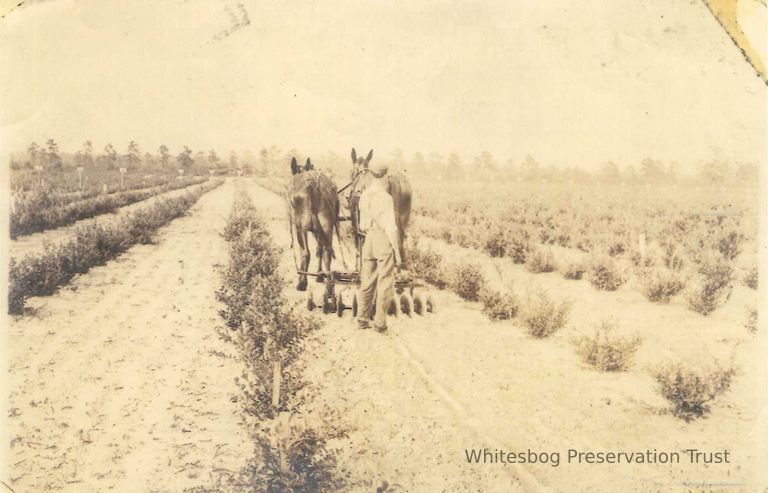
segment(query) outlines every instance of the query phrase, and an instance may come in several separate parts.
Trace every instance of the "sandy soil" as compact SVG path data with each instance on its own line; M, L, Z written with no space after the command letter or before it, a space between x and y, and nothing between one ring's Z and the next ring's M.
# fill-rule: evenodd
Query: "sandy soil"
M514 322L491 323L476 305L447 292L435 292L440 312L424 317L392 319L388 334L355 330L349 311L343 319L326 315L324 327L308 342L305 354L306 377L315 387L316 398L305 411L314 414L330 408L351 432L337 443L339 462L351 479L350 491L372 491L385 480L407 491L754 491L765 485L757 479L756 453L766 422L757 392L765 371L757 350L765 335L751 336L741 326L743 305L754 302L751 292L737 290L730 304L706 320L681 305L654 306L628 287L613 293L596 292L585 282L565 281L556 274L534 275L517 266L435 241L432 246L454 257L466 256L481 262L495 282L512 283L518 293L539 286L559 297L575 301L570 325L547 340L532 340ZM175 491L202 484L243 465L252 453L240 419L233 380L242 370L215 334L217 321L214 291L219 282L212 264L225 261L226 252L220 232L236 189L232 181L203 197L188 217L172 222L157 245L135 247L116 261L87 273L59 295L30 300L38 315L13 320L10 332L10 443L4 444L9 469L5 476L16 491L64 490ZM648 370L669 358L704 364L715 358L735 364L741 371L732 389L715 403L711 416L688 424L660 411L667 405L658 395ZM639 332L644 341L633 369L623 374L603 374L585 367L575 355L569 339L610 315L628 332ZM574 465L564 459L569 448L585 451L679 451L691 447L714 452L726 446L732 453L730 465ZM278 196L243 179L243 184L269 221L272 237L286 249L282 265L294 284L284 202ZM561 465L467 464L464 449L485 447L513 452L561 452ZM299 300L304 296L289 288L289 294Z
M16 492L49 491L176 491L214 481L217 475L240 468L253 449L246 436L236 398L239 392L232 380L242 371L229 346L220 341L214 329L218 323L214 292L219 281L213 265L226 259L226 244L219 234L231 206L232 184L227 184L203 196L187 215L164 228L157 244L134 247L117 260L92 270L55 296L29 300L37 315L12 319L7 339L9 407L2 454L7 470L2 477Z

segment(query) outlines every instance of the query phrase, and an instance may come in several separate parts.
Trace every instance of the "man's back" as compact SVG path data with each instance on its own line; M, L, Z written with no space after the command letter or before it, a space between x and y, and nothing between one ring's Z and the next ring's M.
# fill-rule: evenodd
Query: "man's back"
M360 218L359 225L362 232L367 233L375 227L389 234L397 232L397 228L394 215L394 206L392 197L378 180L374 180L371 184L361 195L358 206L360 211Z

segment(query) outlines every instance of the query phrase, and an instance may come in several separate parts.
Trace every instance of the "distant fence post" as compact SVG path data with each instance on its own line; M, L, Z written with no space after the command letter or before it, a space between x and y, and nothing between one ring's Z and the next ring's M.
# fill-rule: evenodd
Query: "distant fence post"
M82 166L78 166L77 168L79 184L79 188L82 192L83 188L83 173L84 167Z
M128 170L124 167L120 167L122 168L119 168L120 174L120 188L123 189L124 187L124 176L127 171Z

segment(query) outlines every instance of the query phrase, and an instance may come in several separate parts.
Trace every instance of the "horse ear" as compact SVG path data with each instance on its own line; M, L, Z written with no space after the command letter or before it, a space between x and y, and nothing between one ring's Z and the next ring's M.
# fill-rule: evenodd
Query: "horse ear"
M293 157L291 161L291 170L293 175L294 175L300 172L300 169L298 165L297 161L295 157Z
M351 156L353 164L355 164L357 163L357 159L356 150L353 148L352 147Z
M313 165L311 162L310 158L307 158L304 168L305 171L308 171L314 169Z
M369 162L370 162L373 156L373 150L371 149L367 156L366 161Z

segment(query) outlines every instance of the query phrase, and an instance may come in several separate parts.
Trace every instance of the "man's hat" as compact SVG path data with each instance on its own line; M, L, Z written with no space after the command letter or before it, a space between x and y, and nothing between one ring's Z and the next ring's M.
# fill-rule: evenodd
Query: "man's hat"
M388 170L388 166L386 163L379 160L380 161L375 161L368 164L368 170L376 175L381 175L385 174Z

